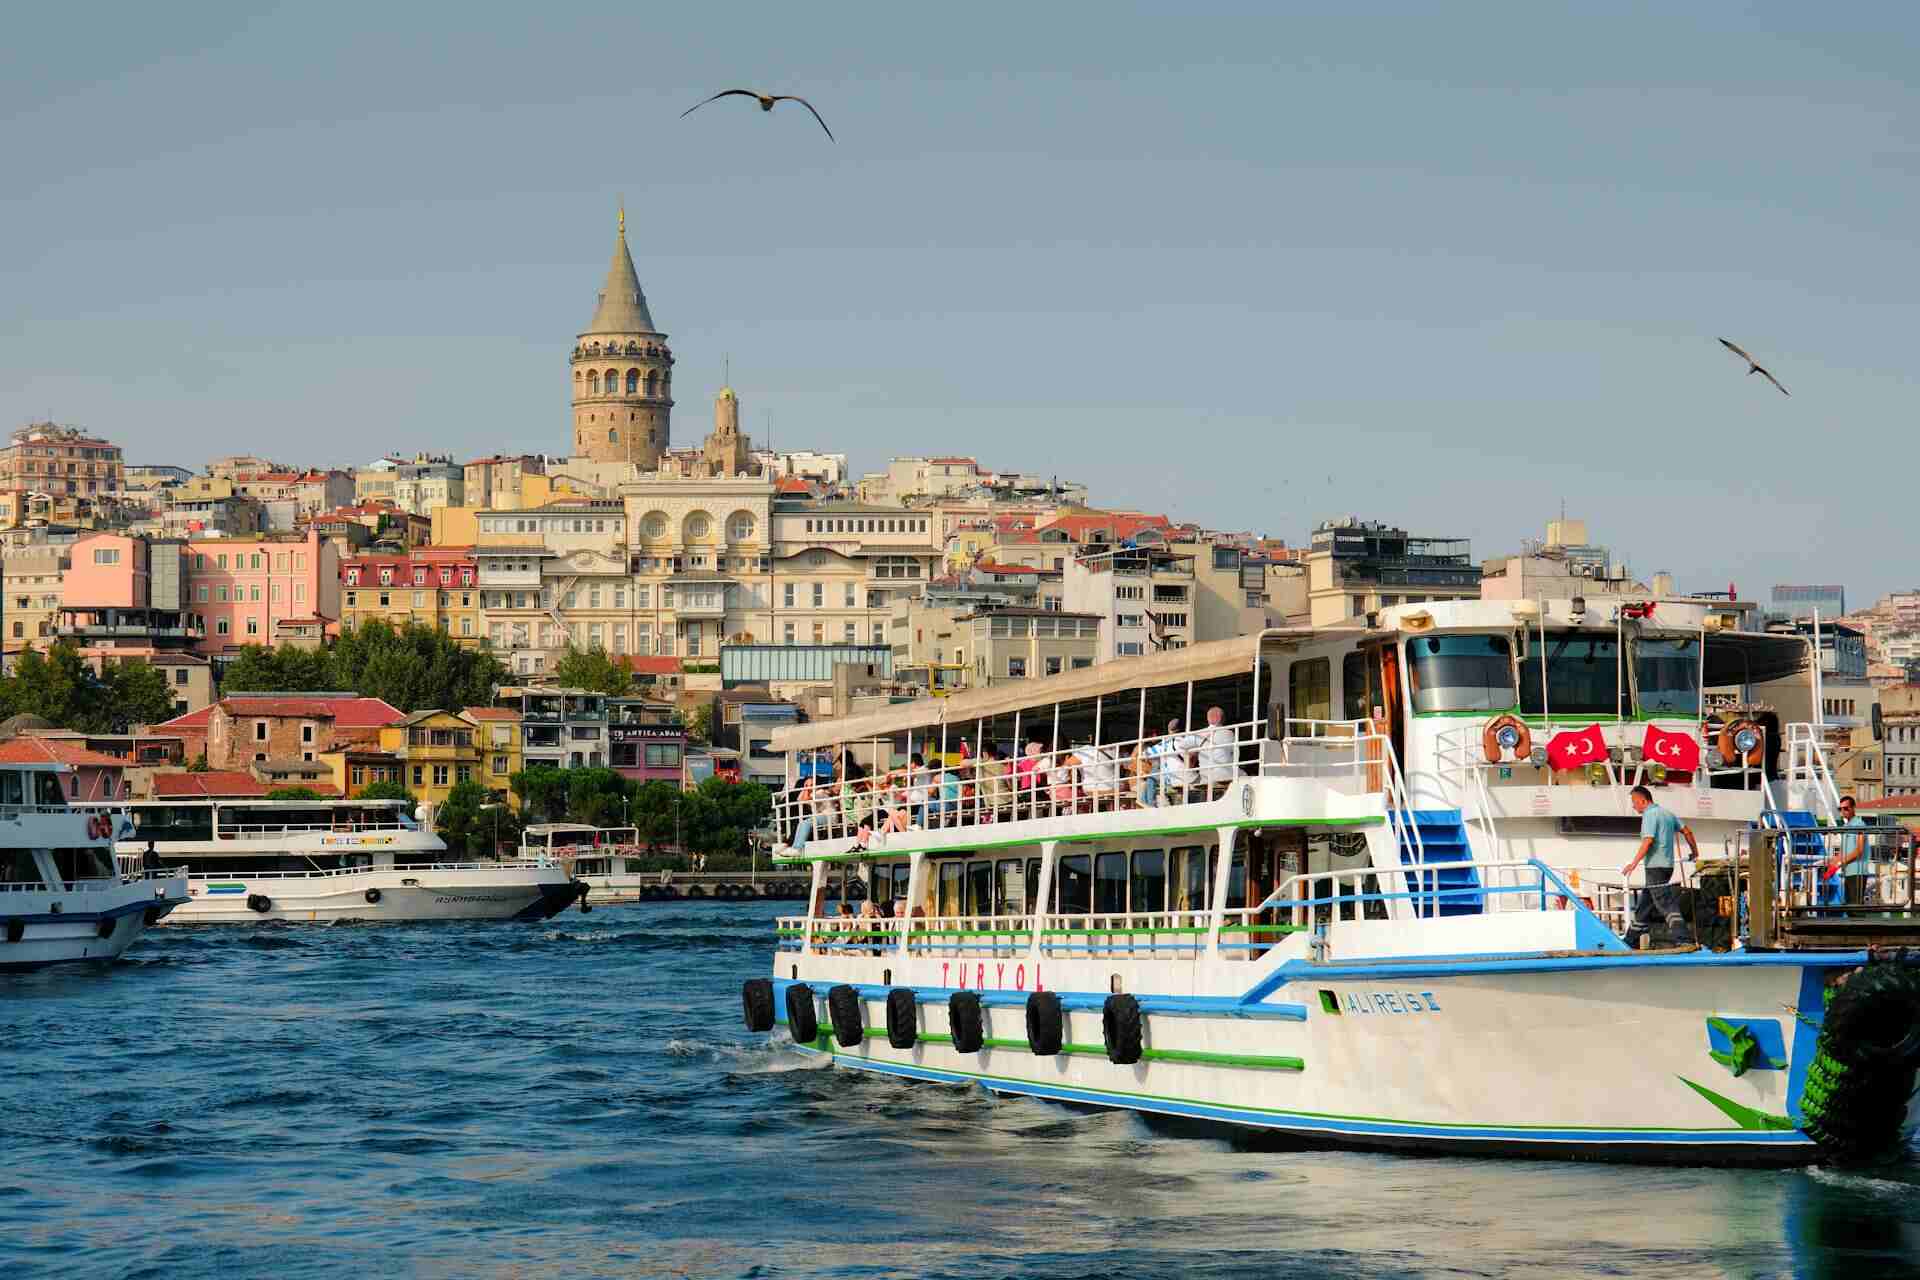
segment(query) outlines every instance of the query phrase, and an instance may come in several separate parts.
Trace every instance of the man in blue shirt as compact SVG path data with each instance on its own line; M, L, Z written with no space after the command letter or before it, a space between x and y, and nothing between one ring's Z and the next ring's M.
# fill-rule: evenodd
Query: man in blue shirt
M1630 877L1644 860L1646 867L1646 887L1637 895L1632 920L1624 942L1636 950L1654 925L1663 922L1675 937L1684 937L1685 922L1674 883L1676 835L1684 835L1697 862L1700 853L1691 829L1683 826L1671 812L1653 802L1652 794L1645 786L1635 786L1630 797L1635 812L1641 816L1641 840L1635 856L1622 870L1623 877Z
M1835 846L1836 852L1821 869L1826 882L1822 901L1829 905L1864 904L1867 899L1867 887L1871 870L1867 836L1842 836ZM1838 803L1840 826L1847 828L1861 828L1867 825L1857 814L1855 800L1850 796L1843 796Z

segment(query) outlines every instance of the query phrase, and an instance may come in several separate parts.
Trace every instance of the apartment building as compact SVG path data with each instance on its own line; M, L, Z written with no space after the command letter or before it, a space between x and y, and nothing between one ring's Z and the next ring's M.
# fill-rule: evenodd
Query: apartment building
M269 539L191 539L187 544L192 599L190 607L202 635L201 650L218 658L248 644L271 644L280 623L303 618L338 618L340 609L339 548L309 527L305 534Z
M341 559L339 567L341 590L340 626L347 631L375 618L397 627L413 623L443 631L465 647L478 647L483 641L478 564L471 547L422 547L406 553L355 555Z
M540 765L557 768L604 767L609 759L607 696L589 691L549 687L504 686L497 690L493 705L518 715L522 758L525 768Z
M476 516L477 543L472 552L477 568L481 627L488 644L516 674L535 675L549 671L566 647L599 648L615 654L636 653L643 620L627 549L628 516L619 499L575 499L522 510L488 510ZM649 645L653 634L650 619L644 619ZM646 609L654 605L649 591Z
M853 503L805 503L780 501L773 508L770 595L764 629L753 625L745 628L771 644L792 645L852 644L891 645L888 626L893 600L918 596L941 569L943 536L935 513Z
M476 742L481 750L476 778L493 796L517 810L520 800L511 790L510 778L523 768L521 719L517 710L500 706L466 707L461 714L475 726Z
M538 455L521 455L495 455L472 460L463 465L462 503L456 505L482 509L506 509L520 506L524 479L530 475L545 475L545 459Z
M1412 535L1401 528L1350 518L1322 523L1314 529L1307 559L1309 608L1313 627L1360 623L1369 614L1396 605L1481 597L1482 568L1471 561L1469 540Z
M428 457L424 455L410 462L395 467L392 500L404 511L424 517L437 508L464 505L465 469L446 457Z
M153 733L181 737L187 759L204 754L211 769L249 770L254 764L274 760L316 761L321 755L353 746L377 747L379 728L402 719L403 713L381 699L361 697L347 692L233 694L211 705L152 726Z
M608 702L609 724L610 766L623 776L638 782L663 781L678 785L681 781L688 735L686 727L672 705L636 698L616 698Z
M4 600L0 607L0 627L4 628L5 653L10 659L30 647L43 647L53 640L62 598L62 584L70 563L73 542L79 531L68 530L39 540L10 543L0 555L0 572L4 577ZM20 532L49 535L45 529Z
M73 427L42 421L13 430L7 445L0 448L0 490L19 490L53 496L66 495L100 497L123 490L125 479L121 447Z
M1155 547L1109 547L1096 543L1067 560L1061 584L1064 610L1100 618L1099 662L1187 646L1195 642L1197 631L1194 609L1196 586L1193 556Z
M72 643L97 671L106 662L143 661L155 667L168 682L176 715L196 710L212 701L212 673L207 659L191 650L205 639L189 603L188 564L184 542L123 534L97 533L78 539L71 548L71 563L60 586L60 606L53 636Z

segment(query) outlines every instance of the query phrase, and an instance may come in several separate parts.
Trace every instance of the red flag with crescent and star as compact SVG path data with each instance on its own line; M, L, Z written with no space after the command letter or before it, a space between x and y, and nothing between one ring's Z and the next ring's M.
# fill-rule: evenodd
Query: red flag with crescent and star
M1547 744L1549 763L1553 769L1572 769L1607 760L1607 747L1600 727L1596 723L1578 731L1564 731L1554 736Z
M1643 756L1650 763L1656 763L1677 771L1692 772L1700 768L1701 748L1699 742L1689 733L1664 730L1649 723L1643 744Z

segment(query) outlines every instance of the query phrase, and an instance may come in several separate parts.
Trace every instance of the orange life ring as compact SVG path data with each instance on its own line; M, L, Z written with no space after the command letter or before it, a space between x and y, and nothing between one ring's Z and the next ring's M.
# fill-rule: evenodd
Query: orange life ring
M1765 730L1761 724L1750 719L1742 719L1729 722L1722 727L1717 743L1720 755L1728 764L1743 758L1746 767L1761 767L1764 758ZM1750 730L1752 737L1752 747L1743 754L1738 748L1738 739Z
M1526 760L1532 753L1532 744L1530 732L1524 722L1511 713L1496 717L1485 726L1482 739L1483 751L1489 763L1497 764L1503 760L1506 747L1501 740L1503 729L1513 729L1513 743L1511 749L1516 760Z

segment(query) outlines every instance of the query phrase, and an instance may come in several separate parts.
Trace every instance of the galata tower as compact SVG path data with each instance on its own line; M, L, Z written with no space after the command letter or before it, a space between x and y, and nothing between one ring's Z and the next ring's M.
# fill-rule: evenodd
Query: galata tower
M572 354L573 454L599 462L632 462L644 470L654 470L669 443L672 357L665 335L655 329L625 238L624 213L621 209L613 258L588 329L580 333Z

